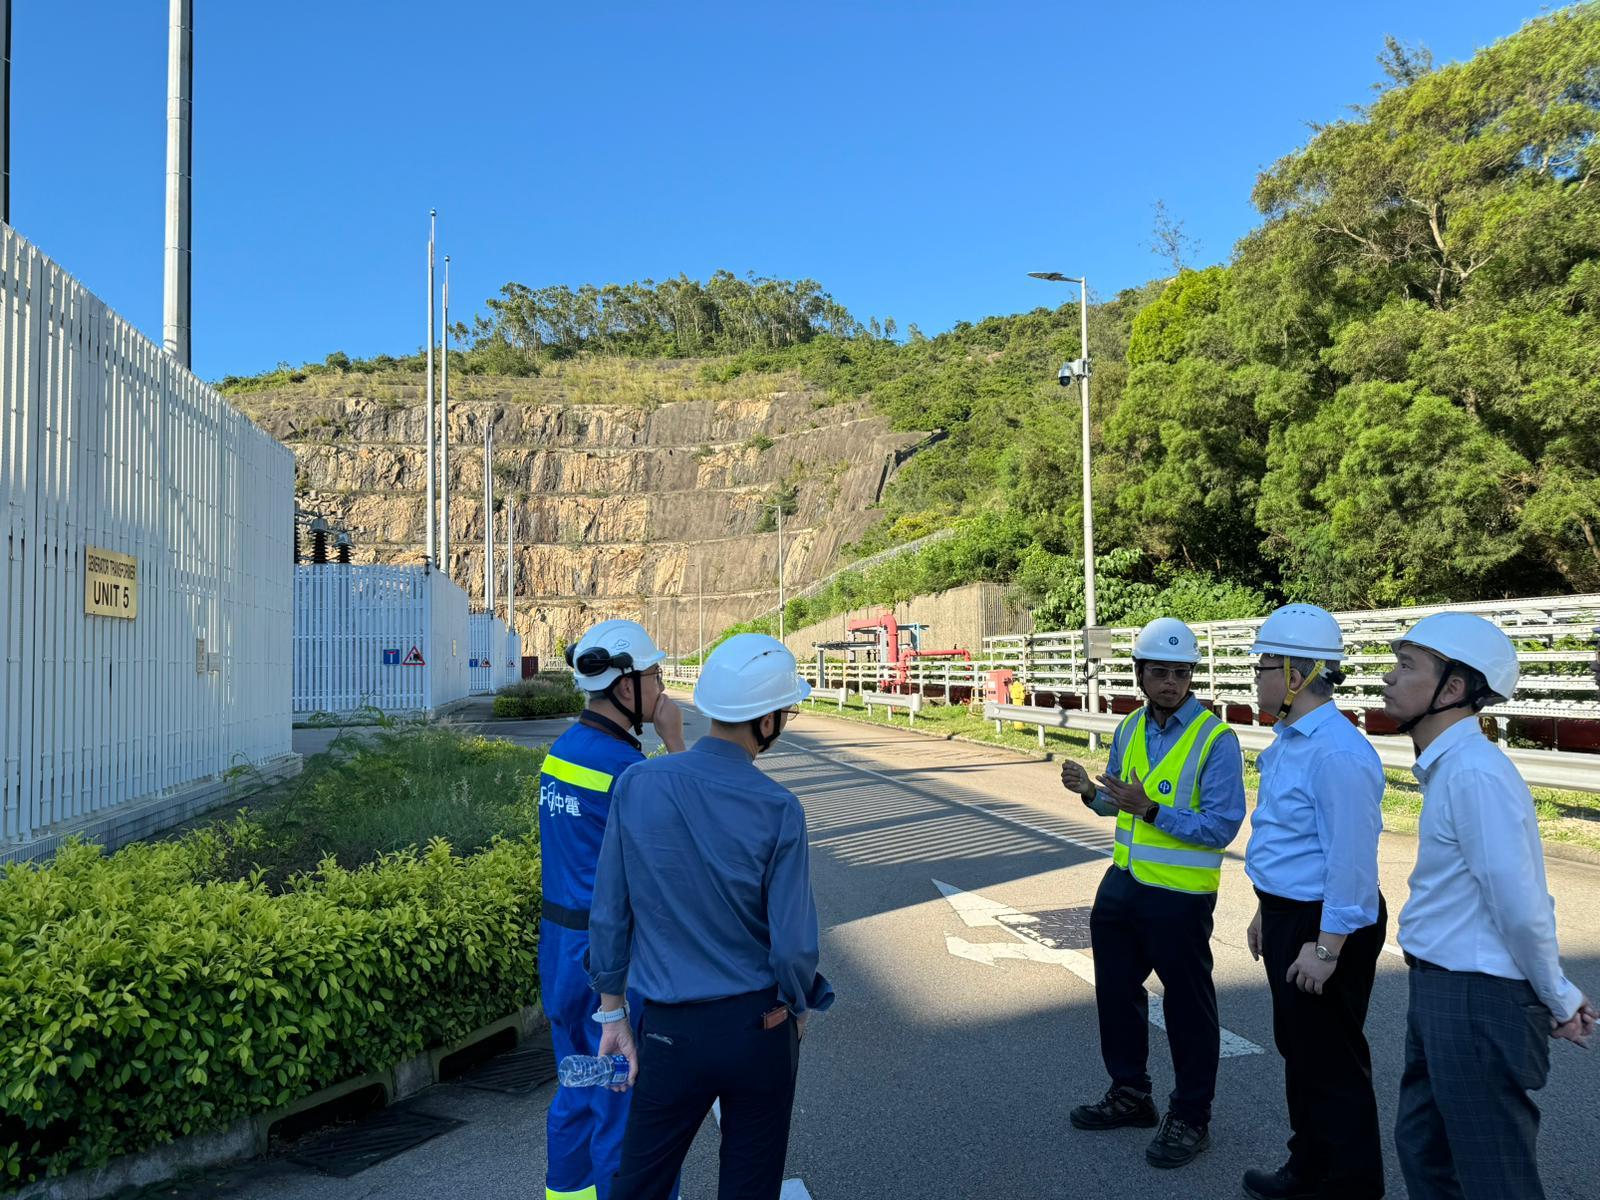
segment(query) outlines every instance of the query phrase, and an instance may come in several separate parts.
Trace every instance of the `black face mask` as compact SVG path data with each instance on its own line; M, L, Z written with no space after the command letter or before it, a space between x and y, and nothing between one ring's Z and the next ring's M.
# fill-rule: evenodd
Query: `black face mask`
M761 731L761 725L762 717L755 718L750 721L751 730L761 752L766 752L781 734L785 718L783 712L777 712L772 714L774 722L773 729L770 735L764 736Z

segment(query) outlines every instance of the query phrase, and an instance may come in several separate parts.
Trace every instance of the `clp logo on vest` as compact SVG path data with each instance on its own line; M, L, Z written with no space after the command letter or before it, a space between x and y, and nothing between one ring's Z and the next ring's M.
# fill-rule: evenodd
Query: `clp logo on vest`
M1158 784L1158 791L1164 795L1170 795L1173 790L1173 786L1170 781L1164 780Z

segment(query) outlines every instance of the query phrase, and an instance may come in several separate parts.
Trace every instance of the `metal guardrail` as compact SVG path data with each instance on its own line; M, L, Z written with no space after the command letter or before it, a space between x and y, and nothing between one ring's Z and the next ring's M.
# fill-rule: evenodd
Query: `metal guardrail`
M904 694L873 691L859 693L870 717L874 706L890 709L891 718L894 708L906 709L909 725L914 725L915 715L924 708L924 697L919 693Z
M1590 756L1559 752L1512 748L1506 752L1530 786L1600 794L1600 760ZM1046 729L1058 729L1110 735L1124 718L1118 716L1060 709L986 702L983 707L984 718L995 722L997 733L1006 721L1036 726L1042 748ZM1408 737L1365 735L1386 769L1409 771L1417 755ZM1234 725L1242 748L1257 753L1271 744L1276 734L1268 727Z

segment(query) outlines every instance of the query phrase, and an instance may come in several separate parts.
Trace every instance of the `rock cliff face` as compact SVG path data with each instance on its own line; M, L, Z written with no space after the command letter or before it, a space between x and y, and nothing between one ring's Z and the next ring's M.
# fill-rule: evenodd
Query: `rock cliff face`
M663 644L689 654L699 642L701 580L706 635L776 606L777 531L762 531L762 505L792 486L797 508L784 520L785 579L796 589L834 570L842 547L866 531L885 484L918 435L895 433L863 402L833 404L793 379L766 376L705 388L667 388L623 404L576 401L552 380L472 380L452 393L449 412L450 570L478 607L483 599L483 440L486 427L493 430L498 608L504 612L505 502L514 504L515 622L527 652L548 660L558 644L605 615L643 618ZM425 553L425 399L416 378L397 383L338 377L311 388L255 393L235 403L296 452L298 503L353 531L356 561L415 562Z

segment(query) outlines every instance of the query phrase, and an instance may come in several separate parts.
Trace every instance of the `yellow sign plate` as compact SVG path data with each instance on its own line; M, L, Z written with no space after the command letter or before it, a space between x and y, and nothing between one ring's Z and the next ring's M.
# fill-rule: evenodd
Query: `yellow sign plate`
M138 563L135 557L93 546L85 546L85 614L128 619L136 618L138 611Z

